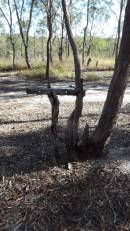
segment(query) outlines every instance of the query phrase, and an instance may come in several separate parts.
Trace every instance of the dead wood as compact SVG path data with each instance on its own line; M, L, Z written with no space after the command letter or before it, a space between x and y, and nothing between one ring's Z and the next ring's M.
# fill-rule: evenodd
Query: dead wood
M42 95L49 95L52 91L53 90L54 90L56 95L73 95L75 96L79 93L80 89L64 88L63 89L59 88L50 88L38 87L36 88L27 88L26 91L27 94L31 94ZM82 93L83 95L84 97L85 95L85 91L84 89Z
M58 122L59 108L59 103L60 105L58 97L55 92L54 90L51 90L48 95L49 100L51 104L52 110L52 120L51 118L52 123L51 127L52 133L56 139L57 136L57 126Z

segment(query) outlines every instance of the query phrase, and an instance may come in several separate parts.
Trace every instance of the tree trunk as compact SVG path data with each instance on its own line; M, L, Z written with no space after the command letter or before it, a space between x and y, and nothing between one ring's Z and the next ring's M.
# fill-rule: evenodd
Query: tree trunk
M68 40L67 45L67 55L69 58L70 54L70 47L68 39L67 42Z
M116 56L116 52L117 40L117 33L116 35L113 47L112 55L115 56Z
M50 40L49 55L51 57L49 58L51 63L53 63L52 48L52 41Z
M124 4L124 0L121 0L120 6L120 10L118 22L117 35L117 40L115 50L115 63L116 63L119 51L120 40L121 32L121 21L123 8Z
M16 54L15 45L13 42L12 46L13 54L13 70L15 70L15 58Z
M98 124L95 130L92 135L88 138L88 134L87 133L86 140L86 141L79 146L79 158L83 160L83 159L87 159L89 155L99 156L103 151L104 146L107 140L111 134L113 128L117 120L118 113L121 106L124 94L127 84L129 76L130 70L130 45L129 47L130 41L130 0L128 0L127 3L127 7L126 7L124 24L122 37L119 54L118 57L117 62L112 80L110 84L106 101Z
M52 133L55 139L57 138L57 126L58 122L59 108L59 102L58 97L55 92L54 90L50 90L50 93L48 95L49 100L50 100L52 111L52 123L51 127Z
M68 159L73 159L73 152L76 148L78 140L78 131L79 119L81 115L82 111L83 103L83 82L81 78L81 76L80 63L77 49L76 44L74 40L70 25L69 19L67 11L66 2L65 0L62 0L62 7L64 15L65 24L68 36L69 41L73 52L74 61L75 69L75 78L76 90L78 90L78 92L76 98L75 107L68 120L67 123L65 134L67 151L68 155Z
M86 38L86 34L87 28L85 26L84 31L83 43L82 54L82 66L84 64L84 60L85 52Z
M47 25L49 34L47 42L47 48L46 53L47 51L46 56L47 54L46 67L46 74L45 79L47 80L48 84L48 88L50 88L49 72L50 66L50 54L51 56L50 52L51 48L52 32L52 14L53 4L52 0L50 0L49 4L49 8L47 14Z
M84 63L85 49L86 43L86 37L87 31L89 20L89 8L90 0L88 0L87 5L87 20L86 25L84 29L83 43L82 54L82 66Z
M36 1L32 0L31 1L31 5L29 11L29 16L27 28L26 33L24 33L21 20L22 13L23 9L24 9L24 0L22 1L22 5L20 10L21 12L21 13L19 13L18 8L16 1L17 0L14 0L14 5L15 9L18 22L20 33L24 47L25 55L25 59L28 69L31 69L31 66L29 62L28 51L29 34L30 28L31 27L32 15L34 3Z
M29 62L28 51L28 45L24 45L25 53L25 59L28 69L31 69L31 66Z
M63 59L63 47L64 33L64 21L62 18L61 29L61 41L59 49L59 59L62 63Z
M33 43L34 41L34 47L33 51L35 51L33 53L35 54L33 54L35 59L36 55L36 37L34 33Z

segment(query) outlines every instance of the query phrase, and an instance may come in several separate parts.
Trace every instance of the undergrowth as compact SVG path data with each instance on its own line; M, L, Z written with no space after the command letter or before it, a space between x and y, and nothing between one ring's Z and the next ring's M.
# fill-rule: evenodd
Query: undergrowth
M58 58L56 57L50 65L50 78L59 79L57 80L68 79L74 79L75 74L74 72L73 57L68 58L64 58L63 62L59 62ZM33 78L40 78L44 79L45 77L45 72L46 68L45 65L46 63L37 58L38 59L31 59L31 64L32 68L30 69L31 70L27 69L24 59L17 59L17 63L15 67L15 70L21 75ZM95 58L91 58L92 60L89 66L90 69L93 70L95 69L97 60L98 60L98 68L104 69L107 68L113 68L114 64L114 59L110 58L99 58L93 57ZM0 71L12 71L12 60L8 58L9 59L1 59L0 62ZM99 75L93 71L91 72L86 72L86 74L82 73L82 78L83 76L84 80L93 81L97 81L100 79L100 75ZM86 66L87 61L87 57L83 66L81 66L81 69L86 69L87 71L87 64Z

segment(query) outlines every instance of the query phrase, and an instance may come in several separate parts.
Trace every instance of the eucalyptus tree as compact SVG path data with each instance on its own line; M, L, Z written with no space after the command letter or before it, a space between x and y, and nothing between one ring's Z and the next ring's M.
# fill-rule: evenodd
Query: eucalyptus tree
M48 37L47 42L46 57L47 55L46 66L46 73L45 77L48 82L48 87L50 87L49 75L50 65L50 60L52 48L52 44L53 28L53 21L55 17L56 13L54 7L54 3L53 5L54 1L52 0L42 0L42 1L46 15L47 21Z
M61 24L60 35L61 33L60 39L59 52L58 53L60 62L61 61L63 61L63 53L64 47L63 49L64 42L63 44L64 40L64 19L63 14L62 7L60 7L61 11L59 16L60 18L60 26Z
M87 0L86 9L86 24L83 30L84 31L83 40L82 55L82 63L83 65L85 60L84 59L85 52L86 38L87 31L89 22L89 14L90 0Z
M29 44L29 33L31 25L32 20L32 16L33 12L34 4L37 3L35 0L30 0L25 2L25 0L20 1L18 0L14 0L14 5L16 13L18 23L19 27L19 29L23 44L24 48L25 56L25 60L28 68L30 69L31 67L29 60L28 50ZM29 11L29 15L27 20L25 21L23 18L24 11L25 13L26 11L26 15Z
M113 16L114 14L117 21L117 26L116 37L114 46L114 50L113 54L115 54L115 63L116 63L119 51L121 36L122 30L123 20L123 16L126 4L126 0L118 0L117 3L119 7L119 10L115 12L112 8L112 6L110 9L113 14Z
M43 8L42 10L41 13L42 11L41 17L38 22L37 24L37 28L35 33L37 34L35 35L39 37L41 42L39 43L41 44L40 47L40 54L42 58L43 61L45 61L44 58L45 60L46 48L45 50L46 42L47 33L46 28L46 18L43 16L45 16L43 12Z
M64 15L65 24L69 41L72 49L74 59L75 75L75 86L77 93L76 98L75 107L68 120L67 123L65 134L66 140L66 144L68 156L69 160L70 159L73 157L72 154L76 147L78 138L78 133L79 119L82 113L83 101L83 82L81 78L81 73L79 56L77 48L72 31L70 22L69 15L67 11L67 7L66 2L65 0L62 0L62 7Z
M76 31L81 22L82 17L82 13L81 2L80 0L76 1L78 0L69 0L68 3L67 7L68 11L68 14L70 25L72 29L74 37L76 37ZM70 46L68 37L66 34L66 51L68 57L70 54ZM79 31L78 34L79 36Z
M84 64L85 58L85 54L86 52L88 56L89 55L91 50L91 46L94 38L99 31L101 31L102 26L108 19L110 15L110 9L109 9L112 3L112 0L95 0L89 1L91 0L85 0L87 1L82 1L82 7L86 10L83 10L83 14L85 19L86 17L86 22L85 26L83 30L83 34L82 53L82 64Z
M15 69L15 64L16 52L16 48L15 48L17 40L18 40L19 34L16 33L16 23L14 21L14 15L15 11L14 6L12 0L3 1L5 0L1 1L0 5L0 9L1 15L4 19L5 20L7 25L9 29L9 37L10 43L12 47L13 57L12 63L13 65L13 69Z
M89 135L89 127L87 123L86 126L83 137L82 142L79 146L79 158L83 160L88 158L88 156L100 156L103 152L104 146L106 142L110 136L115 125L118 117L118 113L121 106L125 90L128 82L130 71L130 45L129 47L130 41L130 0L127 0L127 4L125 12L124 23L122 37L119 52L117 59L113 76L109 88L106 101L104 105L102 113L97 126L93 133Z
M74 58L75 70L75 81L76 85L77 93L76 101L74 110L70 116L67 124L66 135L68 151L71 157L73 150L76 146L78 151L78 156L80 160L84 160L90 157L97 157L102 155L106 142L110 136L115 125L118 117L118 113L122 103L125 90L128 82L130 71L130 25L130 0L127 0L122 37L118 56L113 76L109 88L106 101L104 105L102 113L100 118L98 124L93 132L89 133L89 126L87 122L86 124L82 138L80 143L78 145L78 129L79 117L81 116L83 101L82 89L81 78L80 64L76 44L75 44L67 13L66 0L62 0L62 4L64 15L65 23L69 39L72 49Z

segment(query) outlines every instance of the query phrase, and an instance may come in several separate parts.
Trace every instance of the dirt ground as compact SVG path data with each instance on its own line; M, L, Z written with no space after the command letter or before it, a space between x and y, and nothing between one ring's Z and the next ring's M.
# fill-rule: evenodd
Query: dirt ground
M17 73L1 73L0 76L0 230L3 231L92 231L123 231L130 230L130 109L129 88L127 89L124 102L120 112L117 124L109 141L107 154L104 158L96 160L89 160L83 163L76 162L72 163L72 170L65 169L66 153L64 138L64 129L68 117L74 106L74 97L60 97L60 108L57 149L54 149L54 142L50 127L51 122L50 105L46 96L26 95L25 88L31 86L40 86L45 83L17 76ZM87 83L86 88L86 95L84 102L83 114L80 123L80 133L82 133L84 126L87 120L92 130L96 125L101 112L108 88L108 84ZM73 85L73 82L66 83L62 82L53 84L63 87L67 84Z

